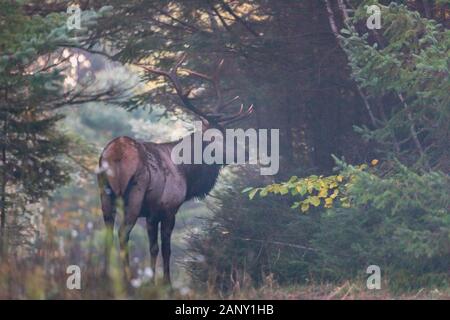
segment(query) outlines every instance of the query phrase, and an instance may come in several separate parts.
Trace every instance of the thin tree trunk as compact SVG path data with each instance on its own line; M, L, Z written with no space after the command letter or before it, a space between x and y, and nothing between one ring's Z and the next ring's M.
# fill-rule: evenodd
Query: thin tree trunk
M0 258L6 253L6 196L6 181L7 183L6 161L7 125L8 118L7 117L7 113L5 110L3 129L3 139L4 139L1 151L2 171L1 170L2 178L2 182L0 192L1 199L0 210L1 208L0 215ZM4 98L6 104L7 98L7 89L5 88Z
M410 127L409 127L411 135L418 151L422 160L424 161L425 167L429 170L431 170L431 167L429 163L425 153L422 145L418 137L414 122L410 109L403 96L400 92L397 95L402 104L405 111L410 122Z
M432 19L432 14L429 3L428 4L428 0L422 0L422 3L423 5L426 18L430 19L431 17Z
M430 170L430 166L425 154L423 147L420 141L414 124L412 115L408 106L402 94L403 93L395 93L401 102L406 113L409 121L411 121L410 128L409 128L414 142L422 160L423 160L425 165L428 170ZM331 28L336 37L339 43L339 35L337 26L334 18L334 14L331 6L329 0L325 0L327 10ZM363 94L360 88L358 86L358 90L365 103L365 104L373 123L376 124L374 117L367 99ZM342 0L338 0L338 5L340 10L341 10L345 20L349 18L348 17L345 4ZM384 46L381 42L381 38L378 33L374 29L374 33L376 40L380 46ZM425 0L424 6L426 2Z
M400 101L406 113L408 120L411 122L409 128L412 138L421 158L422 159L427 170L432 170L425 153L424 149L420 141L415 127L414 120L409 107L401 92L394 92ZM382 39L376 30L373 30L375 37L376 41L381 49L385 46L381 43Z
M339 34L338 28L336 22L332 8L330 2L327 0L325 0L326 7L328 15L329 23L333 33L334 34L339 45L340 45ZM357 91L364 103L365 107L368 112L371 121L375 128L379 127L377 126L377 120L372 111L371 106L367 97L363 92L361 88L356 84L355 84ZM342 0L339 0L338 3L340 10L341 10L345 20L349 19L346 9L345 5Z
M338 4L339 8L341 11L344 17L344 21L347 22L347 21L349 18L349 17L346 6L343 0L338 0Z
M334 14L330 3L329 0L325 0L326 7L328 15L328 19L333 33L337 39L338 43L339 41L339 33L334 16Z
M223 1L221 1L221 7L227 12L231 15L232 15L234 19L246 28L253 36L258 37L259 37L259 34L248 25L247 22L237 15L229 5Z

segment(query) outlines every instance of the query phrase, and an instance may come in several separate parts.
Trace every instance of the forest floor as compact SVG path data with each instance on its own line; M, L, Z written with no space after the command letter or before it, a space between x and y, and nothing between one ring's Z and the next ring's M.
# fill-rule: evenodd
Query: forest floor
M370 290L358 284L346 280L342 285L330 284L312 285L277 286L265 285L259 288L234 289L231 293L223 294L217 292L213 290L199 291L192 290L186 293L181 290L172 291L160 288L155 291L149 287L148 288L131 295L125 299L170 299L193 300L201 299L236 300L450 300L450 289L434 289L424 288L408 292L396 293L388 289Z
M101 266L86 270L82 280L80 289L68 289L67 284L68 276L64 268L51 267L49 272L44 271L44 265L16 263L8 263L4 261L0 266L0 299L118 299L155 300L175 299L186 300L208 299L229 300L371 300L450 300L450 288L425 288L399 292L394 291L388 287L387 283L382 282L379 290L368 290L364 279L355 279L343 282L339 284L331 283L286 286L278 284L268 276L260 287L238 282L227 292L222 292L212 287L205 289L197 289L190 280L180 285L174 282L173 290L153 283L151 278L136 287L125 290L120 276L114 271L108 278L103 275ZM65 265L64 260L59 260L59 265ZM158 275L157 284L161 282Z
M358 284L348 281L340 285L330 284L283 287L264 287L257 289L252 289L234 293L226 298L233 299L252 299L275 300L415 300L430 299L445 300L450 299L450 290L426 289L422 289L409 292L399 293L392 292L388 289L370 290Z

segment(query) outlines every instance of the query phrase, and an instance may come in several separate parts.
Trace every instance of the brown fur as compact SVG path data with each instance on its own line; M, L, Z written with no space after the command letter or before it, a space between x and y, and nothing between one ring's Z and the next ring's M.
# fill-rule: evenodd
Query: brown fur
M161 143L141 142L128 137L120 137L111 141L105 148L100 158L100 167L104 169L98 176L101 195L102 209L108 232L108 239L112 238L116 213L116 199L121 197L124 201L124 220L119 229L119 243L124 259L126 273L129 273L129 263L127 245L130 233L138 218L144 216L147 220L147 229L150 243L151 269L156 270L156 260L159 249L157 238L159 225L161 225L161 241L165 282L170 283L169 261L170 257L170 238L175 222L175 216L178 209L184 202L195 197L204 197L213 188L220 171L221 165L194 164L174 164L171 159L171 151L180 141ZM108 253L105 259L109 259Z
M139 162L139 153L133 139L126 137L120 137L111 141L105 148L100 161L100 166L104 167L106 162L106 177L109 185L116 196L123 196L130 181L138 168Z

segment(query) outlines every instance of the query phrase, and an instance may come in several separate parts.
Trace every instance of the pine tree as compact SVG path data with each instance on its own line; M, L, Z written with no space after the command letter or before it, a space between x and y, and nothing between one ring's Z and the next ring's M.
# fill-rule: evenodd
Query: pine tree
M340 38L349 60L353 76L361 89L365 91L373 112L374 124L372 128L364 127L356 129L367 139L376 142L384 156L389 159L396 158L406 165L417 170L441 170L446 173L450 172L450 138L450 90L449 73L450 31L434 20L422 17L419 12L410 10L407 6L394 3L384 6L377 4L381 7L382 26L380 30L363 30L358 26L368 18L364 3L355 9L354 18L347 20L347 27Z
M30 239L29 228L34 222L32 217L36 209L33 205L57 186L67 182L68 175L58 157L67 151L68 139L55 128L55 123L63 117L54 112L61 100L62 84L63 79L58 69L50 65L58 62L47 63L43 66L36 62L46 56L51 59L50 53L55 49L55 33L51 33L58 20L54 18L27 17L23 15L18 4L10 1L1 1L0 5L2 9L2 24L0 34L0 107L0 120L2 133L0 142L1 158L0 186L1 212L0 236L2 252L7 253L7 243L22 244Z

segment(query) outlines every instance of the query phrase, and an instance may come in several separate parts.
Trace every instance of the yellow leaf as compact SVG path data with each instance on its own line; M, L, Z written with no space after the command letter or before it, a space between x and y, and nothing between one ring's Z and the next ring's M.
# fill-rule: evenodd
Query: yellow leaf
M288 193L289 191L288 187L284 186L282 186L281 185L280 190L281 195L284 195Z
M314 186L312 182L308 182L307 184L307 188L308 192L309 193L311 194L313 190Z
M374 159L371 161L371 165L374 166L376 166L378 164L379 160L378 159Z
M343 204L342 202L342 207L345 208L350 208L350 203L346 202L345 202Z
M328 194L328 189L324 188L322 188L319 193L318 196L320 198L326 198Z
M343 180L343 176L339 175L336 177L336 179L338 182L342 182Z
M309 200L310 203L316 207L320 205L320 201L321 202L319 197L315 196L314 197L310 197Z
M338 196L339 191L340 190L336 189L332 192L334 193L329 197L333 199L336 198L337 194Z
M258 189L254 189L250 191L248 197L249 195L249 199L252 200L258 191Z
M343 197L340 199L341 205L344 208L350 208L350 206L351 206L348 198L347 197Z
M331 198L326 198L325 201L325 205L330 205L331 206L333 202L333 198L329 197Z
M301 206L301 211L304 212L308 211L309 207L309 204L307 203L303 203Z

